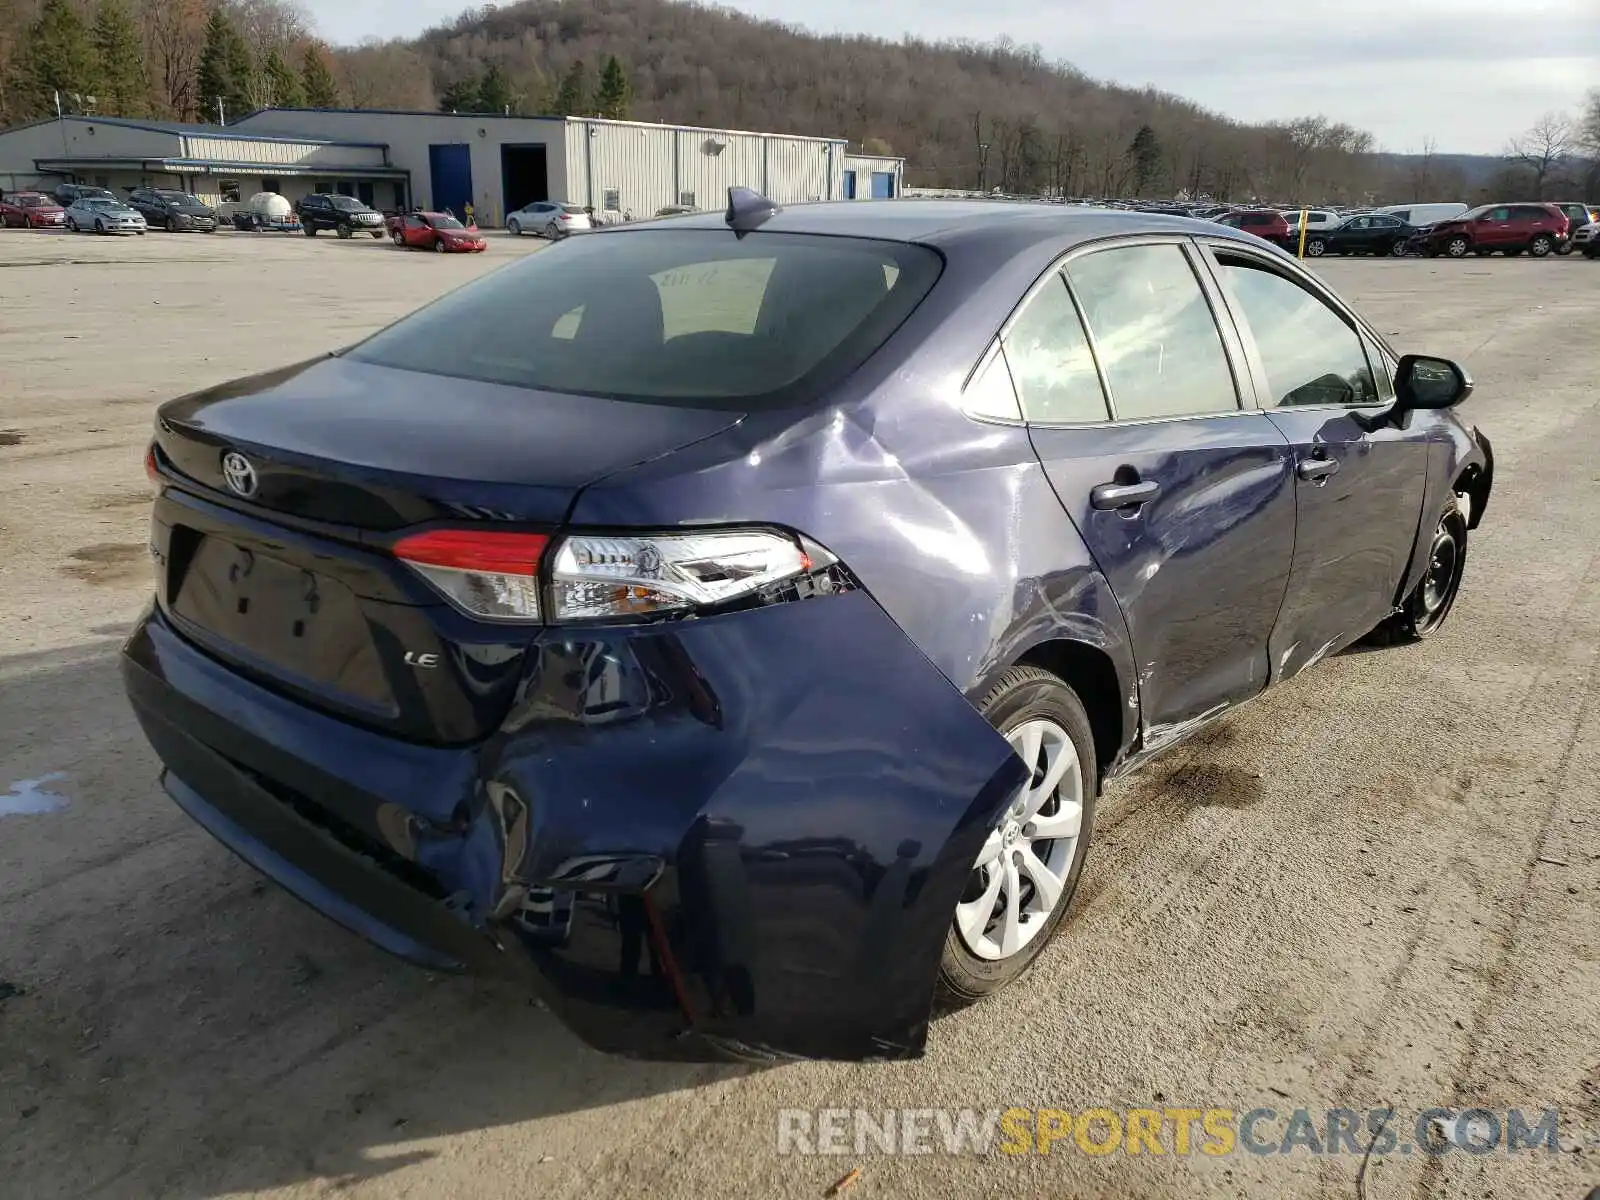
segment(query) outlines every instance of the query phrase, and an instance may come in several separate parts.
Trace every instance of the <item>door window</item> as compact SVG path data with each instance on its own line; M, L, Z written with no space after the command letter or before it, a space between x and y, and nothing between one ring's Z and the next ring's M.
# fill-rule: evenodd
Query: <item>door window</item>
M1379 403L1379 392L1358 332L1320 298L1277 272L1242 256L1219 254L1218 259L1235 307L1254 338L1267 379L1267 404L1274 407L1299 407L1332 405L1361 406Z
M1082 307L1109 390L1112 409L1116 419L1142 419L1234 412L1239 406L1234 379L1213 314L1184 249L1175 243L1110 249L1090 254L1071 263L1066 274Z
M1064 282L1058 272L1026 303L1001 342L1026 420L1037 422L1104 422L1110 415L1084 329Z

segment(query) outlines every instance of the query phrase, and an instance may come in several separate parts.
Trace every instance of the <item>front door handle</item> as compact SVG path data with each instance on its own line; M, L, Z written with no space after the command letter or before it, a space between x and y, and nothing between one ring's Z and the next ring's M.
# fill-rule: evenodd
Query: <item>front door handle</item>
M1337 472L1339 468L1338 460L1330 458L1302 459L1297 466L1297 475L1304 480L1320 482L1325 480Z
M1160 491L1160 483L1154 480L1145 480L1132 483L1103 483L1094 487L1091 492L1091 506L1098 510L1116 510L1139 506L1153 499Z

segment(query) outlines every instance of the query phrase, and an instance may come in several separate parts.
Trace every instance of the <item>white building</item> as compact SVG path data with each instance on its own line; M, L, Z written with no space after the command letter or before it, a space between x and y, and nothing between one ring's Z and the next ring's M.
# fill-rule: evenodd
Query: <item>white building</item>
M719 208L730 186L750 186L780 203L899 196L905 161L849 156L843 139L603 120L360 110L265 109L224 127L79 116L52 119L0 133L0 189L49 188L68 180L120 189L143 185L182 188L214 203L274 190L293 200L313 191L349 193L380 209L451 208L460 215L469 202L480 224L500 225L507 212L542 199L591 206L602 219L645 218L670 205Z

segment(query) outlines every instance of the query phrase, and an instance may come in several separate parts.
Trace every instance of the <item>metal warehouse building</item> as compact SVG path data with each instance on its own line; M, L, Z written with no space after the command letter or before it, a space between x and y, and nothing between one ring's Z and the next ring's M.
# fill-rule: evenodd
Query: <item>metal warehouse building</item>
M119 189L143 185L186 189L213 203L273 190L293 200L312 191L338 191L390 211L416 205L459 212L470 202L481 224L502 225L506 213L536 200L561 200L590 206L599 214L644 218L669 205L718 208L731 185L752 186L782 204L811 200L892 197L901 194L904 161L849 156L845 140L582 118L548 118L362 110L266 109L222 127L71 115L0 133L0 187L8 191L72 180Z

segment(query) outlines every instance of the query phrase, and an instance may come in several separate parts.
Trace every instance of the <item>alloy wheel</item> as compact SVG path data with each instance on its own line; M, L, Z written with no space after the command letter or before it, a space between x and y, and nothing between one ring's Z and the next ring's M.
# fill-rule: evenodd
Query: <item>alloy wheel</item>
M520 224L517 220L513 220L508 223L508 232L513 236L519 237L522 236L522 229Z
M1306 252L1309 257L1320 257L1324 255L1326 247L1324 242L1318 239L1313 239L1306 245Z
M1404 241L1398 240L1391 244L1389 252L1391 256L1398 257L1404 257L1406 253L1406 246Z
M1447 253L1454 258L1460 258L1465 256L1469 248L1469 244L1465 238L1458 237L1450 241L1447 246Z
M1541 235L1533 240L1529 247L1529 252L1535 257L1544 257L1550 254L1553 247L1553 241L1547 236Z
M975 862L972 880L955 913L956 932L974 956L991 962L1007 959L1021 951L1043 930L1062 895L1073 861L1084 815L1084 778L1077 752L1067 731L1051 719L1031 718L1006 735L1007 740L1033 773L985 842Z

